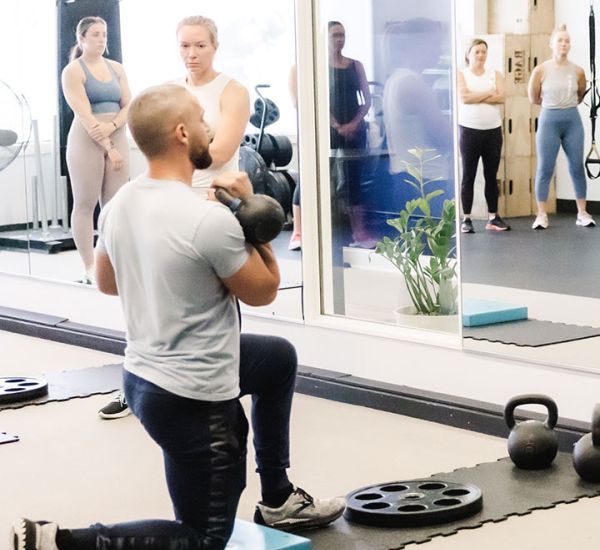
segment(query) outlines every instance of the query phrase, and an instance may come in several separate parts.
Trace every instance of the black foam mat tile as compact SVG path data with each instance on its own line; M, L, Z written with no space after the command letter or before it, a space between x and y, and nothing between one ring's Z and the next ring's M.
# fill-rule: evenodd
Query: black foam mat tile
M430 541L433 537L453 535L460 530L477 528L486 523L502 521L510 517L528 514L535 510L552 508L559 504L568 504L585 497L594 497L600 495L600 484L584 483L573 470L571 453L559 453L550 469L535 471L519 470L507 457L494 462L480 464L469 468L462 468L449 472L432 475L430 478L478 486L483 492L483 509L471 517L457 521L433 526L402 528L379 528L353 524L340 517L330 528L300 533L311 540L315 549L342 548L346 550L392 550L401 549L412 543L420 544ZM399 477L398 481L407 480Z
M11 403L0 403L0 410L7 409L16 409L31 405L41 405L48 402L63 401L75 398L87 397L93 395L111 393L122 388L122 363L56 373L52 373L42 376L48 383L48 394L39 398Z
M588 326L583 326L533 319L527 319L477 327L463 327L463 337L478 340L483 340L526 347L538 347L600 336L600 328Z

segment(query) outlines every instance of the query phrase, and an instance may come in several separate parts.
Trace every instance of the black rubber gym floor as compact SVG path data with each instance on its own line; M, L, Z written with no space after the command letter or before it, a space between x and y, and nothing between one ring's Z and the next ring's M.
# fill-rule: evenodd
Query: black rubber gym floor
M354 550L391 550L400 549L411 543L424 543L437 536L448 536L456 533L460 530L477 528L488 522L500 522L511 516L521 516L536 510L551 508L559 504L573 503L582 498L600 496L600 484L584 483L573 470L570 453L559 453L550 468L543 470L524 470L516 468L508 457L494 462L485 463L469 468L461 468L451 472L435 474L427 481L440 480L464 484L473 484L480 488L483 494L483 505L482 510L465 519L432 526L393 528L371 527L351 523L342 518L326 529L298 533L312 540L315 548ZM410 503L419 502L411 498ZM366 505L374 501L365 501Z
M571 295L600 298L600 286L597 275L600 271L600 227L590 228L575 226L575 214L550 214L550 227L545 230L531 230L532 217L506 219L513 229L503 232L491 232L484 229L485 221L474 220L475 234L461 234L462 282L501 286Z

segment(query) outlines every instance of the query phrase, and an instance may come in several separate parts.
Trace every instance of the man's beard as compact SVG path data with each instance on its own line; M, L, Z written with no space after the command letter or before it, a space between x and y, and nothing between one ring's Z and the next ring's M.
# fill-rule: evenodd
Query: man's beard
M192 163L196 169L205 169L209 167L212 162L212 158L209 153L208 148L198 147L193 147L189 152L189 158Z

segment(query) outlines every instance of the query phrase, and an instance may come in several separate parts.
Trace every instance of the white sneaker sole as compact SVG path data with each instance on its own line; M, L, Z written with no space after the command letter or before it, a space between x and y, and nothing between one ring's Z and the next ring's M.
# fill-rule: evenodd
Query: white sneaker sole
M100 418L108 420L122 418L127 416L131 414L131 408L127 408L122 411L118 413L108 414L101 411L97 412Z

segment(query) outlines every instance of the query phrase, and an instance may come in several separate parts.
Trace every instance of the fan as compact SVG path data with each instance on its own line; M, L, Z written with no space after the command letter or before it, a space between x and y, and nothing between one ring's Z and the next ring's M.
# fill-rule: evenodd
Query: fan
M15 91L4 81L0 79L0 171L8 167L28 144L30 138L32 122L29 106L25 98L20 94Z

